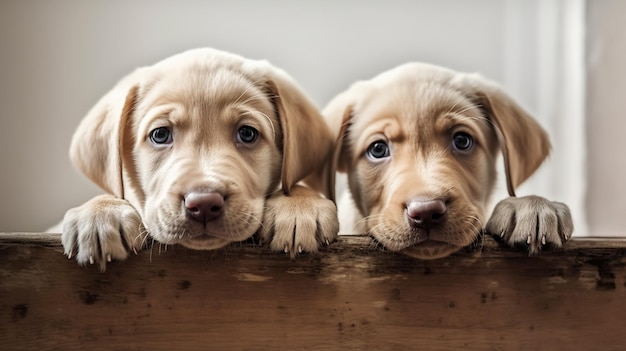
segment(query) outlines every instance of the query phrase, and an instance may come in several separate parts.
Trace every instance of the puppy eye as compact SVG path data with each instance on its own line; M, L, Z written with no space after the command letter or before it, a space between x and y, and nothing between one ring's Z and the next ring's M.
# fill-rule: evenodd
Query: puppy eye
M253 143L257 140L259 132L255 128L248 126L243 126L241 127L240 127L237 133L237 142L242 143L244 143L248 144Z
M389 157L390 155L390 151L387 143L383 141L379 140L374 142L369 146L367 150L367 154L370 159L377 160Z
M474 144L474 141L472 137L468 134L464 132L458 132L453 135L452 144L454 149L460 151L466 151L470 149L471 149Z
M169 128L164 127L160 127L155 129L150 132L150 139L153 143L158 144L167 144L172 143L172 134Z

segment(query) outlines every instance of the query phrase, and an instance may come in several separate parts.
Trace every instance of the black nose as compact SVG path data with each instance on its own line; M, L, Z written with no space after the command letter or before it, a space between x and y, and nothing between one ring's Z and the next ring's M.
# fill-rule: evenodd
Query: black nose
M408 221L413 228L428 229L441 223L445 220L445 216L447 212L447 205L443 200L437 199L412 199L406 203L406 213Z
M214 191L208 192L190 192L184 196L184 202L187 214L194 220L200 222L205 223L214 219L220 216L223 210L225 200L222 194Z

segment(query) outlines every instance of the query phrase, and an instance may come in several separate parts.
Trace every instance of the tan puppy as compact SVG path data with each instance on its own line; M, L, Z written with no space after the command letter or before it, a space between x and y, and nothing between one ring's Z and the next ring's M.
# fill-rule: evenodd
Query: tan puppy
M496 180L496 157L501 150L504 157L509 193L514 196L513 190L536 170L548 154L550 147L547 135L533 119L498 87L477 75L463 74L432 65L412 63L392 69L368 81L359 82L330 102L322 113L338 138L335 160L337 169L347 174L351 200L347 209L340 203L340 221L353 217L353 233L369 233L389 251L401 251L412 256L425 259L443 257L473 243L485 225L486 208ZM570 237L573 228L568 206L538 197L504 199L496 208L487 230L502 236L507 244L527 243L532 254L548 243L559 247ZM350 207L359 212L349 214Z
M247 239L260 229L261 237L275 249L293 253L317 250L319 244L334 241L338 228L332 188L314 173L331 157L334 139L316 108L284 72L263 61L255 61L211 49L196 49L173 56L151 66L138 69L122 80L96 104L80 124L73 138L70 155L75 165L93 181L108 192L68 211L64 219L62 240L67 256L75 256L79 264L99 263L102 270L110 259L126 259L129 250L136 251L142 247L148 236L163 244L179 244L196 249L216 249L232 242ZM316 177L311 189L296 184L308 175ZM280 212L286 206L291 212Z

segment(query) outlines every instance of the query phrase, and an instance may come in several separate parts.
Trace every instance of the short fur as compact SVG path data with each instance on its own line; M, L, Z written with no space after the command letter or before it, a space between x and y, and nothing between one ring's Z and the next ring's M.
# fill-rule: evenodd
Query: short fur
M347 206L339 204L340 220L349 232L370 234L389 251L399 251L423 259L444 257L474 242L486 223L486 209L496 181L496 159L499 152L503 153L509 192L514 197L514 189L531 175L549 154L550 145L547 134L534 119L497 86L477 75L459 73L437 66L411 62L386 72L370 80L356 83L329 103L323 113L337 139L335 162L336 170L347 172L349 192ZM503 237L511 245L528 242L531 252L535 253L548 242L559 247L570 237L573 227L567 206L538 197L508 198L497 206L487 229ZM460 133L471 136L473 144L467 151L453 147L453 138ZM374 158L367 151L376 141L388 145L389 157ZM436 206L436 214L426 224L413 212L426 206Z
M288 75L264 61L255 61L212 49L195 49L173 56L154 65L138 69L123 79L95 105L81 123L74 136L70 151L71 160L84 174L109 193L94 198L83 205L68 211L64 219L62 240L67 256L75 256L80 264L98 262L103 270L107 261L126 258L129 250L136 251L142 247L148 236L163 244L179 244L196 249L216 249L235 241L245 240L261 229L262 238L275 249L293 253L317 250L319 244L334 241L338 228L333 190L328 179L317 175L331 156L334 139L318 111ZM300 227L315 226L313 231L295 228L296 223L282 225L284 213L275 213L277 208L295 205L302 211L298 219ZM154 143L150 134L158 128L171 130L172 142ZM242 127L252 127L259 134L253 142L244 142L237 136ZM215 216L200 212L191 204L210 197L208 212L215 211ZM310 189L297 183L311 175Z

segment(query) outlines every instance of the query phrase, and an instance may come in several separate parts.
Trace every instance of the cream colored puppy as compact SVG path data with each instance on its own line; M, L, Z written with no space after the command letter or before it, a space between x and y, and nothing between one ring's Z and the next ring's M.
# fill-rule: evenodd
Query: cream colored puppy
M569 210L566 205L534 196L504 199L495 209L490 221L486 224L486 208L496 180L496 158L499 152L503 152L509 193L514 197L514 189L534 172L548 155L550 144L546 133L531 117L497 86L477 75L464 74L428 64L409 63L383 73L368 81L359 82L330 102L323 112L337 139L335 164L338 170L347 173L349 193L348 208L340 205L340 221L351 220L352 232L370 234L389 251L401 251L412 256L425 259L443 257L471 244L485 227L512 246L522 242L534 254L544 245L562 246L571 235L573 227Z
M98 263L103 271L107 261L125 259L129 251L138 251L149 237L163 244L178 244L195 249L216 249L233 242L247 239L257 232L274 249L296 254L305 251L316 251L320 243L327 244L335 239L338 228L333 192L321 169L331 155L334 139L318 111L287 74L264 61L255 61L212 49L196 49L173 56L154 65L138 69L123 79L95 105L81 123L74 136L70 151L71 160L81 171L108 193L94 198L79 207L69 210L64 219L62 241L67 257L75 257L80 264ZM308 176L312 179L309 188L296 184Z

